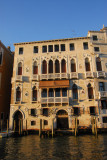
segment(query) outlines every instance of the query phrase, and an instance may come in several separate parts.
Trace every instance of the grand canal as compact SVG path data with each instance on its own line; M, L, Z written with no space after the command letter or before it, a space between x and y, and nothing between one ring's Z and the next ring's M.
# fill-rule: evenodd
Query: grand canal
M77 137L77 138L73 136L62 136L53 138L42 138L40 139L38 135L28 135L28 136L12 138L8 138L0 139L0 160L107 160L107 135L99 135L97 139L95 136L89 135L82 135Z

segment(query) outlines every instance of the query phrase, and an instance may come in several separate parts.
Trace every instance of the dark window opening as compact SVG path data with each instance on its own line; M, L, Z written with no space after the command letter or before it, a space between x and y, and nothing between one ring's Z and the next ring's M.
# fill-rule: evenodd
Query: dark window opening
M31 109L31 116L35 116L36 114L36 110L35 109Z
M34 62L33 69L33 74L38 74L38 67L36 62Z
M48 121L46 120L44 120L44 125L48 125Z
M97 41L98 39L96 35L93 35L93 41Z
M42 92L42 98L48 97L47 96L47 89L43 89Z
M49 89L49 97L54 97L54 93L53 89Z
M60 73L60 68L59 61L57 59L55 62L55 73Z
M88 58L86 58L85 61L85 65L86 71L90 71L90 63Z
M21 100L21 91L19 86L16 90L16 100L17 102Z
M103 123L107 123L107 117L102 117L103 121Z
M34 46L34 53L38 53L38 46Z
M99 91L105 91L105 89L104 82L99 82Z
M55 45L54 47L54 51L57 52L59 51L59 45Z
M22 64L21 61L18 65L18 75L22 75Z
M83 44L84 50L88 49L88 42L84 42Z
M107 100L101 100L101 108L103 109L107 109Z
M56 88L55 91L55 97L60 97L60 88Z
M45 53L47 52L47 46L42 46L42 52Z
M0 66L2 63L2 52L0 52Z
M53 73L53 61L51 59L49 62L49 73Z
M96 63L97 71L102 71L101 59L98 57L96 59Z
M77 85L75 83L72 88L73 95L73 99L78 99L78 92Z
M23 48L19 48L19 54L23 54Z
M43 110L43 116L48 116L48 110L49 109L45 108Z
M62 73L66 73L66 61L63 59L61 62L61 71Z
M71 43L70 46L70 51L75 50L74 45L74 43Z
M97 52L99 52L99 47L94 47L94 51Z
M95 115L96 113L96 107L90 107L90 115Z
M34 126L32 125L36 125L36 121L31 121L31 125Z
M36 87L34 87L32 93L32 101L37 101L37 92Z
M65 44L61 44L61 51L65 51Z
M93 87L91 87L91 84L88 84L88 98L90 99L94 99L93 91Z
M48 52L53 52L53 45L49 45L48 48Z
M78 116L79 114L79 108L77 107L72 108L74 109L74 115Z
M44 60L42 64L42 74L47 74L47 62Z
M62 88L62 97L67 97L67 88Z
M71 72L76 72L76 67L75 60L73 58L71 61Z

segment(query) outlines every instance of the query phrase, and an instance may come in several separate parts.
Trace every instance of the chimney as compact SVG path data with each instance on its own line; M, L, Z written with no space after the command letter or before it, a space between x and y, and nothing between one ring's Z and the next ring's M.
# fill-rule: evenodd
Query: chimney
M11 50L10 46L7 46L7 48L10 52Z

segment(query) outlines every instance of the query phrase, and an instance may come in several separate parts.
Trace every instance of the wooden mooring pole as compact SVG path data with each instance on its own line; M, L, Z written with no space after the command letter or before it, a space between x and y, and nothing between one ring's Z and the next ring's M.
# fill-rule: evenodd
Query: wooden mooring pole
M2 131L2 119L1 121L1 133Z
M21 126L20 128L21 121L19 119L19 136L21 133Z
M27 119L26 122L26 134L28 134L27 129Z
M52 137L53 139L54 131L54 119L52 119Z
M40 124L39 133L39 137L41 137L42 127L42 119L40 119Z
M75 117L75 138L77 135L77 117Z
M7 137L8 135L8 128L9 130L8 122L8 118L7 121Z
M15 132L15 127L16 129L15 125L16 127L15 121L14 119L14 134Z
M21 136L23 132L23 120L19 120L21 121Z

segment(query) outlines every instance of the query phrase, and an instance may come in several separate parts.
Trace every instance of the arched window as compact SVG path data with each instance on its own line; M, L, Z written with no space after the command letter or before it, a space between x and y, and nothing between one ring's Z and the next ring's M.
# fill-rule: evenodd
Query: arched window
M51 59L49 62L49 68L48 66L49 70L48 72L51 73L53 73L53 61Z
M74 99L78 99L78 92L77 85L75 83L72 88L73 98Z
M89 58L85 58L85 67L86 71L90 71L90 65Z
M22 75L22 63L20 63L22 62L18 63L18 75Z
M64 73L66 72L66 61L63 59L61 62L61 72Z
M38 66L36 60L33 64L33 74L38 74Z
M71 72L76 72L76 67L75 60L73 58L71 61Z
M46 60L43 60L42 65L42 74L47 74L47 64Z
M16 92L16 101L21 101L21 91L20 87L17 87Z
M97 71L102 71L102 68L101 61L100 57L97 57L96 59L96 63Z
M89 99L93 99L94 97L93 92L93 88L90 83L89 83L87 87L88 87L88 97Z
M60 73L60 65L58 60L56 60L55 63L55 73Z
M33 87L32 92L32 101L37 101L37 91L36 87Z

